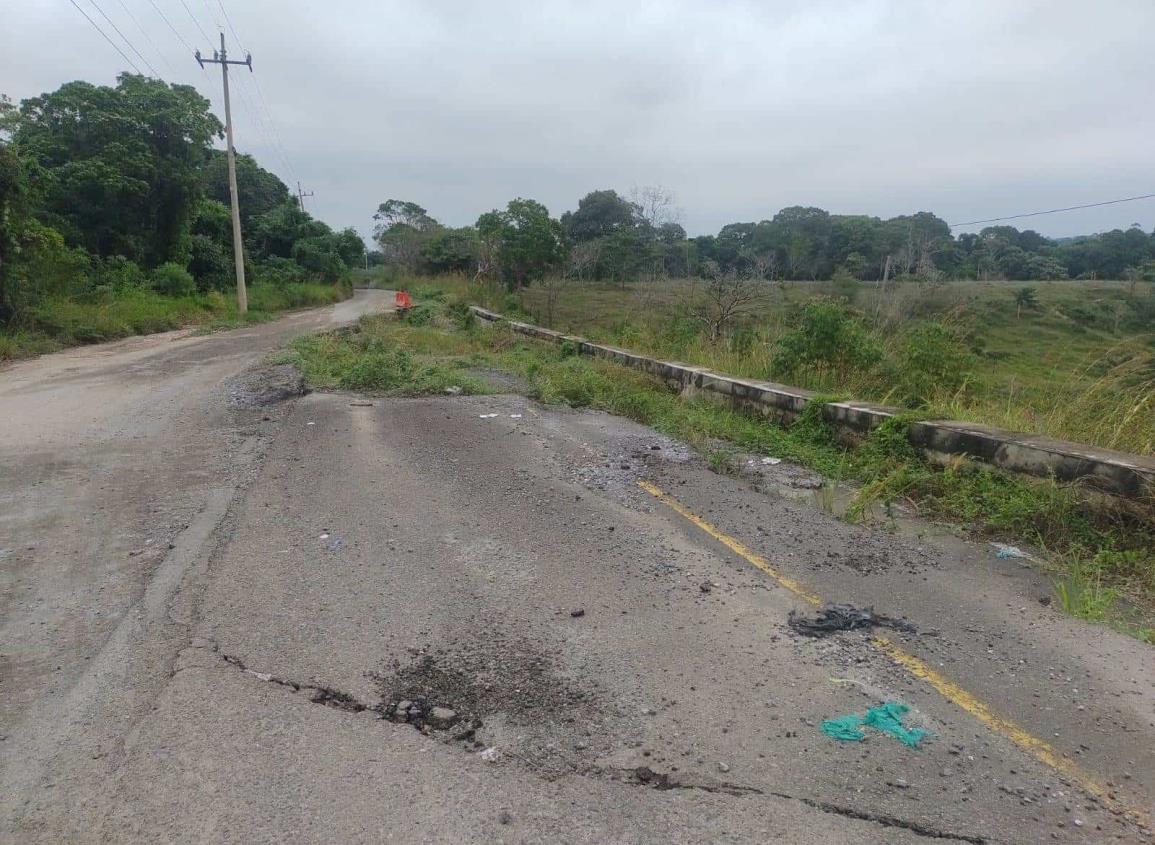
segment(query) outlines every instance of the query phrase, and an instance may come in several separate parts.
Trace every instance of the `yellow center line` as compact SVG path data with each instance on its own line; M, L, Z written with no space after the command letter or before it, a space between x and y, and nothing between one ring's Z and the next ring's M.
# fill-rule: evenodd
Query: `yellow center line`
M1048 743L1032 734L1011 720L998 715L986 703L886 637L876 636L867 640L871 645L914 677L927 683L948 700L1040 762L1073 781L1110 808L1124 813L1143 826L1150 826L1147 813L1126 806L1101 783ZM797 580L784 574L744 544L695 514L679 501L648 481L638 481L639 487L692 523L716 540L775 580L782 586L813 606L821 606L824 602L819 595Z

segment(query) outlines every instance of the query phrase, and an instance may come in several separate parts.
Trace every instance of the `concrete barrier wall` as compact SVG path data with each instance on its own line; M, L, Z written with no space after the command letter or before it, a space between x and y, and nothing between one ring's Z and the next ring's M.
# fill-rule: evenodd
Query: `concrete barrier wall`
M1102 492L1134 498L1155 496L1155 459L1031 434L1008 431L980 424L946 420L929 420L908 423L908 436L912 444L931 460L945 462L960 455L1016 472L1068 482L1079 482ZM696 395L709 398L739 410L760 415L789 425L817 396L812 391L774 383L733 377L701 367L656 359L507 318L499 314L475 306L471 309L481 320L506 324L516 332L545 341L573 344L580 354L597 357L652 374L683 395ZM861 439L892 416L904 413L900 408L850 400L823 404L822 416L850 439Z

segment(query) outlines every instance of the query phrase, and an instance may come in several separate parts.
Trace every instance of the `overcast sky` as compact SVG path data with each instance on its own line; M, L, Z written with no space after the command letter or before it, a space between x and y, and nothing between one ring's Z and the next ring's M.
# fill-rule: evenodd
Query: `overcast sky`
M331 224L371 232L373 209L387 197L417 201L445 224L461 225L517 196L536 198L560 215L589 190L659 184L674 191L690 234L714 232L726 222L763 220L785 205L816 205L834 212L889 216L929 209L952 223L1155 192L1155 2L1151 0L973 0L969 2L791 0L670 2L439 2L435 0L221 0L244 47L253 53L255 75L235 72L236 143L294 186L297 179L315 193L306 207ZM126 63L68 0L6 0L0 26L0 91L17 101L77 78L109 84ZM202 72L157 9L190 45L209 53L221 25L232 50L235 40L217 0L94 0L75 0L113 38L119 40L100 9L168 80L194 84L221 110L219 71ZM1155 226L1155 199L1015 222L1055 237L1138 224L1149 231Z

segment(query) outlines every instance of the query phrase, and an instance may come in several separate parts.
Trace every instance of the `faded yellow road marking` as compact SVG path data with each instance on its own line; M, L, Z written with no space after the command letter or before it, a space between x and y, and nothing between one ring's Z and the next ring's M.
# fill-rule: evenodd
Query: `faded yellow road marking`
M799 582L777 570L763 557L754 552L738 540L725 534L692 512L675 499L648 482L638 481L639 486L663 503L700 528L716 540L776 580L779 584L814 606L821 606L823 602L820 597Z
M1128 807L1111 793L1107 788L1048 743L1032 734L1011 720L998 715L984 702L887 638L878 636L867 641L914 677L927 683L948 700L1037 760L1068 778L1109 807L1124 813L1141 825L1149 826L1148 813ZM814 606L820 606L824 603L820 596L797 580L783 574L760 555L695 514L679 501L647 481L637 481L640 487L735 553L767 574L788 590Z

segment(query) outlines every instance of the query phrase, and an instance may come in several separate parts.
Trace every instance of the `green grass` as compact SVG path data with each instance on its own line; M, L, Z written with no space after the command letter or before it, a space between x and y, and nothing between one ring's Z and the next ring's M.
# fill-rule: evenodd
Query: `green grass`
M690 314L704 292L702 281L664 280L617 285L568 282L553 290L539 285L513 295L451 276L430 280L401 279L399 283L416 286L434 283L459 297L504 313L522 313L542 325L658 357L706 366L732 375L780 381L815 390L903 406L904 347L918 328L930 322L948 325L966 339L970 352L965 383L931 390L923 410L927 416L968 420L1141 454L1155 454L1155 323L1143 324L1137 315L1145 303L1155 309L1155 286L1143 282L1134 292L1123 282L954 282L939 284L898 283L884 293L866 285L849 292L883 358L878 366L861 370L806 367L786 374L775 369L774 355L801 304L818 295L846 294L827 282L766 283L763 297L723 340L712 344ZM1040 308L1016 314L1013 292L1026 283L1037 289Z
M284 311L333 303L349 296L349 287L324 284L302 283L277 287L258 283L249 288L249 311L242 319L238 313L235 298L217 291L185 297L168 297L150 290L130 290L115 294L109 293L79 299L57 298L40 304L25 327L14 330L0 330L0 360L26 357L80 344L95 343L192 326L201 326L210 329L228 328L267 320Z

